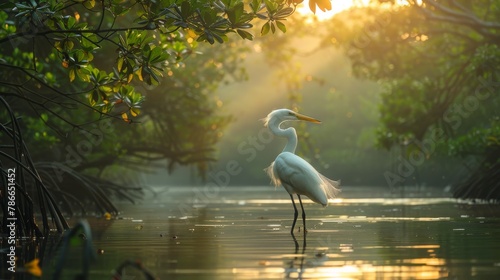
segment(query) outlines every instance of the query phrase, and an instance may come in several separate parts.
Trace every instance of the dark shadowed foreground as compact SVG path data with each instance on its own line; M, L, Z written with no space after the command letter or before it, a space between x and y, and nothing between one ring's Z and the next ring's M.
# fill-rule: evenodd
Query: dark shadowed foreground
M394 279L398 278L425 279L447 278L456 279L492 279L500 275L500 206L488 204L474 204L449 198L449 194L428 190L411 190L392 192L388 189L344 187L340 198L335 200L325 209L304 199L309 230L305 239L302 231L296 234L298 248L289 232L294 212L286 192L272 187L239 187L220 189L199 188L156 188L140 206L120 205L124 212L115 220L89 219L93 232L95 250L100 253L91 266L91 279L110 279L113 269L126 259L139 260L160 279ZM68 278L80 270L81 262L78 248L73 248L64 273ZM123 279L144 279L135 268L125 269ZM49 277L54 263L49 260L44 266L44 276Z

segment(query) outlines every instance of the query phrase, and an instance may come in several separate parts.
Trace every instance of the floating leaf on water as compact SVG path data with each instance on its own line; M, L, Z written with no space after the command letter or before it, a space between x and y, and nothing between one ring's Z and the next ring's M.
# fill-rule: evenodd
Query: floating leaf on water
M42 271L39 265L39 260L40 259L36 258L31 261L25 264L24 263L24 268L25 268L27 273L34 275L36 277L41 277L42 275Z
M259 260L259 265L264 266L269 266L271 263L270 262L265 260L261 260L260 262Z
M104 216L105 220L111 220L112 215L108 212L104 213L103 218Z

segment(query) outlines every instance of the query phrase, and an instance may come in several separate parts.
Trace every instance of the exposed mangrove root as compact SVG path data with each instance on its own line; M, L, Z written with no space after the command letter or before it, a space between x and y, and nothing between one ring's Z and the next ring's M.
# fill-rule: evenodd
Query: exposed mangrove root
M109 199L113 197L134 203L135 199L142 197L142 187L124 187L111 181L83 174L63 164L47 162L39 162L35 164L31 157L21 131L20 122L4 98L0 96L0 105L1 111L0 118L0 204L3 217L0 226L3 232L7 232L8 218L16 218L16 237L31 238L47 236L52 229L60 233L69 227L63 215L70 216L77 214L84 215L89 213L102 215L106 213L117 215L119 211ZM35 221L35 217L41 217L41 226ZM13 195L8 195L10 190Z
M71 215L74 214L74 206L77 205L82 215L85 215L89 209L101 214L108 213L117 215L119 211L110 200L113 195L120 199L128 200L134 203L135 199L142 195L142 188L125 188L119 185L103 179L89 176L78 172L67 166L44 162L36 163L36 166L39 171L40 175L50 190L54 190L55 194L59 199L61 207Z
M500 200L500 162L499 162L488 167L483 166L477 169L465 182L461 184L456 188L454 192L454 196L458 198L469 198L487 200Z
M61 241L60 252L53 277L54 280L61 279L61 274L63 270L65 263L68 258L68 254L69 248L71 244L70 242L72 238L76 237L84 240L82 264L82 270L80 274L73 279L80 279L84 280L89 279L90 264L92 260L96 258L96 254L93 248L92 243L92 236L90 227L87 221L83 220L78 222L74 227L64 233Z
M1 183L0 200L2 215L3 219L1 224L2 232L8 232L7 226L9 217L16 220L16 236L21 237L35 238L36 237L47 236L50 230L53 229L62 232L69 227L54 198L41 179L30 156L28 149L25 144L18 120L8 104L1 96L0 98L0 106L3 107L7 114L8 120L0 123L0 179ZM35 213L40 213L42 221L42 230L35 220Z

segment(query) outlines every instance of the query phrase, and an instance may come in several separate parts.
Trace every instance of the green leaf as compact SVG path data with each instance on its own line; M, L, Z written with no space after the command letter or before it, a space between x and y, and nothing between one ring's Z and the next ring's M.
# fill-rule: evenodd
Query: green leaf
M262 0L252 0L252 3L251 1L250 6L254 14L255 14L260 10L263 8Z
M263 36L267 34L268 33L269 33L271 26L270 22L269 21L265 23L267 24L264 24L261 30L261 35Z
M76 72L76 76L80 79L85 82L90 82L90 75L86 69L84 68L80 68L82 69L78 69L74 72Z
M65 40L64 43L64 49L67 51L69 51L73 49L74 45L73 41L72 41L68 39L69 40Z
M75 69L70 69L69 72L69 76L70 82L73 82L76 76L75 71Z
M151 63L159 63L164 61L168 58L168 54L165 52L159 47L154 47L150 52L148 61Z
M89 94L89 103L91 106L95 106L97 103L99 98L99 94L97 90L93 90L91 94Z
M101 92L106 93L110 93L112 92L112 88L109 86L99 86L99 88L98 88Z
M140 113L140 109L138 108L132 107L130 110L131 115L134 117L138 116Z
M87 9L91 9L94 8L95 4L95 0L88 0L83 3L83 4Z
M264 0L265 4L266 7L268 11L272 14L278 9L278 4L276 2L269 0Z
M97 40L96 36L94 34L86 33L84 34L82 34L81 44L84 49L88 51L92 51L99 48L99 45L96 44Z
M265 20L269 19L269 17L263 14L259 13L256 14L257 18Z
M239 22L241 17L242 16L244 11L244 7L242 2L237 3L232 9L227 12L229 21L234 25L235 24Z
M181 5L181 15L183 19L187 19L192 13L191 9L191 5L189 1L183 1Z
M124 59L123 57L119 57L117 61L117 69L120 73L121 72L123 65Z
M68 29L72 29L76 22L76 19L74 17L70 16L68 17L68 21L67 25Z
M241 37L244 39L253 40L253 35L250 33L246 31L239 29L238 28L237 32L240 36Z
M215 42L215 41L212 34L210 32L206 31L202 36L199 37L202 38L206 40L211 44L214 44Z
M223 33L219 33L219 35L217 32L213 32L212 34L216 40L220 43L223 43L225 41L225 37L226 37Z
M284 33L286 33L286 28L285 24L284 24L280 21L276 21L276 24L279 29Z
M46 122L48 121L48 115L46 113L42 113L40 116L41 119Z
M292 14L294 10L292 7L287 7L281 10L280 10L274 14L274 18L284 18Z

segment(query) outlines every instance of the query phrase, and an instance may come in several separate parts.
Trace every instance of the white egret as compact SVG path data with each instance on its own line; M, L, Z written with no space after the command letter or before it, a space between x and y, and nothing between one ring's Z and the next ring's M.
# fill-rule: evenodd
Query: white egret
M269 128L272 133L277 136L287 138L288 142L282 152L278 155L273 163L265 170L270 177L275 186L282 185L289 194L295 211L291 232L292 236L298 215L298 211L292 194L297 194L302 210L302 215L304 231L306 233L306 217L301 198L301 195L305 195L313 201L327 207L329 197L333 198L340 192L339 188L339 181L332 180L319 173L313 166L299 156L295 155L295 151L297 144L297 135L295 130L292 126L283 130L280 126L282 122L289 121L293 121L302 120L320 124L322 122L314 118L303 115L287 109L279 109L271 112L264 120L264 125Z

